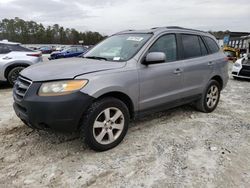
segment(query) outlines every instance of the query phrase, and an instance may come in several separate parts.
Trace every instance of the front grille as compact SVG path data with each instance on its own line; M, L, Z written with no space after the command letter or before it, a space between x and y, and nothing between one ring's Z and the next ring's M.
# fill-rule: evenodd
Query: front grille
M242 65L242 69L249 70L250 72L250 66L248 65Z
M243 76L250 77L250 70L244 69L242 68L240 72L239 73L240 76Z
M13 91L14 97L15 99L19 100L23 99L28 89L32 82L29 80L23 77L19 76L15 83Z

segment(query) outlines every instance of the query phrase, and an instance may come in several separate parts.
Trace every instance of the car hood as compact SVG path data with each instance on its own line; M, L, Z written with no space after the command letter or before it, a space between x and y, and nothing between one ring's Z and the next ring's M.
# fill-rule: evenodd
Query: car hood
M112 62L100 60L87 59L83 58L70 58L66 59L51 61L47 63L41 63L33 65L23 70L20 74L20 75L29 79L35 82L38 81L48 81L53 80L68 79L72 79L76 77L84 74L103 71L107 70L118 69L124 67L126 63L124 62Z

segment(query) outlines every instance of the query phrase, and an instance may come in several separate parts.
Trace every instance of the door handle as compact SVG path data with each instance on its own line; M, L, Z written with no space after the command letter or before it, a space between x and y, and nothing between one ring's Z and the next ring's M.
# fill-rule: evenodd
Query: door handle
M7 60L12 59L12 57L4 56L6 57L4 57L1 59Z
M180 68L178 68L172 73L177 74L183 73L182 72L182 70Z
M211 61L209 63L208 61L208 66L211 66L215 63Z

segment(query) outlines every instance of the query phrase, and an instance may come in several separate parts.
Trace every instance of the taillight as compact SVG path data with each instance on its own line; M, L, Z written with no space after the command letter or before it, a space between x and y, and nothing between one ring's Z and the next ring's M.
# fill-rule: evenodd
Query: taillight
M26 54L27 56L40 57L41 57L42 54L41 53L37 53L35 54Z

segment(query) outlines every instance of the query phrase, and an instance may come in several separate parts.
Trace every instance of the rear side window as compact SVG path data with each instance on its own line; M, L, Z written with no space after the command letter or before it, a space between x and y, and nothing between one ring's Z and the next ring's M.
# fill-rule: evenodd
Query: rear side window
M3 44L0 44L0 54L5 54L10 52L10 50L7 45Z
M202 55L207 55L208 53L207 49L204 43L200 37L199 36L199 41Z
M8 47L10 50L11 51L17 51L28 52L33 51L33 50L23 47L19 45L8 45Z
M204 37L206 43L209 48L211 53L215 53L219 51L219 48L217 44L212 38L208 37Z
M174 34L169 34L167 35L161 36L151 47L149 50L149 52L161 52L165 53L167 62L174 61L177 59L177 51L176 38Z
M182 41L184 54L183 54L185 59L196 57L202 56L200 44L199 37L195 35L189 35L183 34L181 35Z

